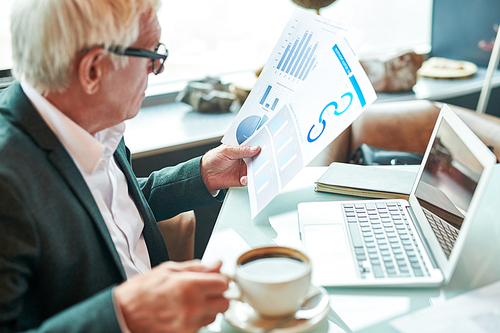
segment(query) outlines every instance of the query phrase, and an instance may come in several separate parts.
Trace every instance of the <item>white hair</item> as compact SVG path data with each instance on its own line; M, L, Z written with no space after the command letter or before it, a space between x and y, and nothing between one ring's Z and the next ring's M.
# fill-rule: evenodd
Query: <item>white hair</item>
M64 91L68 84L68 77L75 58L80 52L89 50L94 47L116 45L127 47L138 39L139 29L139 20L142 14L151 13L151 19L155 18L160 4L160 0L18 0L14 6L11 16L12 49L13 59L13 75L18 79L23 78L42 93L50 91ZM117 67L118 62L117 57L111 58ZM123 61L128 61L127 57L118 57Z

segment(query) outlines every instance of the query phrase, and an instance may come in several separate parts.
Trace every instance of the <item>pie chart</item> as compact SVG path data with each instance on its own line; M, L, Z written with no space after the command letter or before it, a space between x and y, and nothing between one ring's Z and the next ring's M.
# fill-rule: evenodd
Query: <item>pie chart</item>
M238 126L236 130L236 136L238 144L242 144L245 141L257 131L269 118L265 115L261 116L255 115L251 115L242 120Z

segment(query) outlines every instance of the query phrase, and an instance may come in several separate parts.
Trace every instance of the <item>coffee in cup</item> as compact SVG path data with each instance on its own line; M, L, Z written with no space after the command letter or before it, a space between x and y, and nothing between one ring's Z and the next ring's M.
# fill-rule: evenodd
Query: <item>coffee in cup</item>
M290 248L277 246L255 248L246 252L239 257L236 264L235 274L232 278L235 282L240 292L238 300L248 303L260 315L264 317L280 317L292 314L297 310L304 300L310 286L311 274L311 263L309 258L300 251Z

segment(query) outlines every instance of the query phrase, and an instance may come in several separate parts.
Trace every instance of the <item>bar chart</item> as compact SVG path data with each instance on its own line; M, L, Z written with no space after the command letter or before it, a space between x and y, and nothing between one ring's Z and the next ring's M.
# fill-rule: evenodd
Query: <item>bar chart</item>
M284 100L283 88L277 83L273 85L269 83L262 92L259 102L260 105L269 111L275 111L277 106L278 106L279 102Z
M289 42L280 58L276 69L284 73L303 81L305 80L310 72L317 64L316 53L319 43L317 42L310 42L314 34L306 30L302 36L303 37L298 37L293 41Z

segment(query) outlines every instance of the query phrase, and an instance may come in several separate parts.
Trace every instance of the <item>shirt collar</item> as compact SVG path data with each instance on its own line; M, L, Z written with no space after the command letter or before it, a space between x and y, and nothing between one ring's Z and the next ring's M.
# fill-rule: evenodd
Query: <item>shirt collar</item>
M93 136L65 115L52 104L27 82L22 80L21 85L24 92L42 118L58 138L76 163L83 167L84 170L90 174L93 173L100 159L113 154L122 138L125 130L125 122L119 124L101 131L97 133Z

